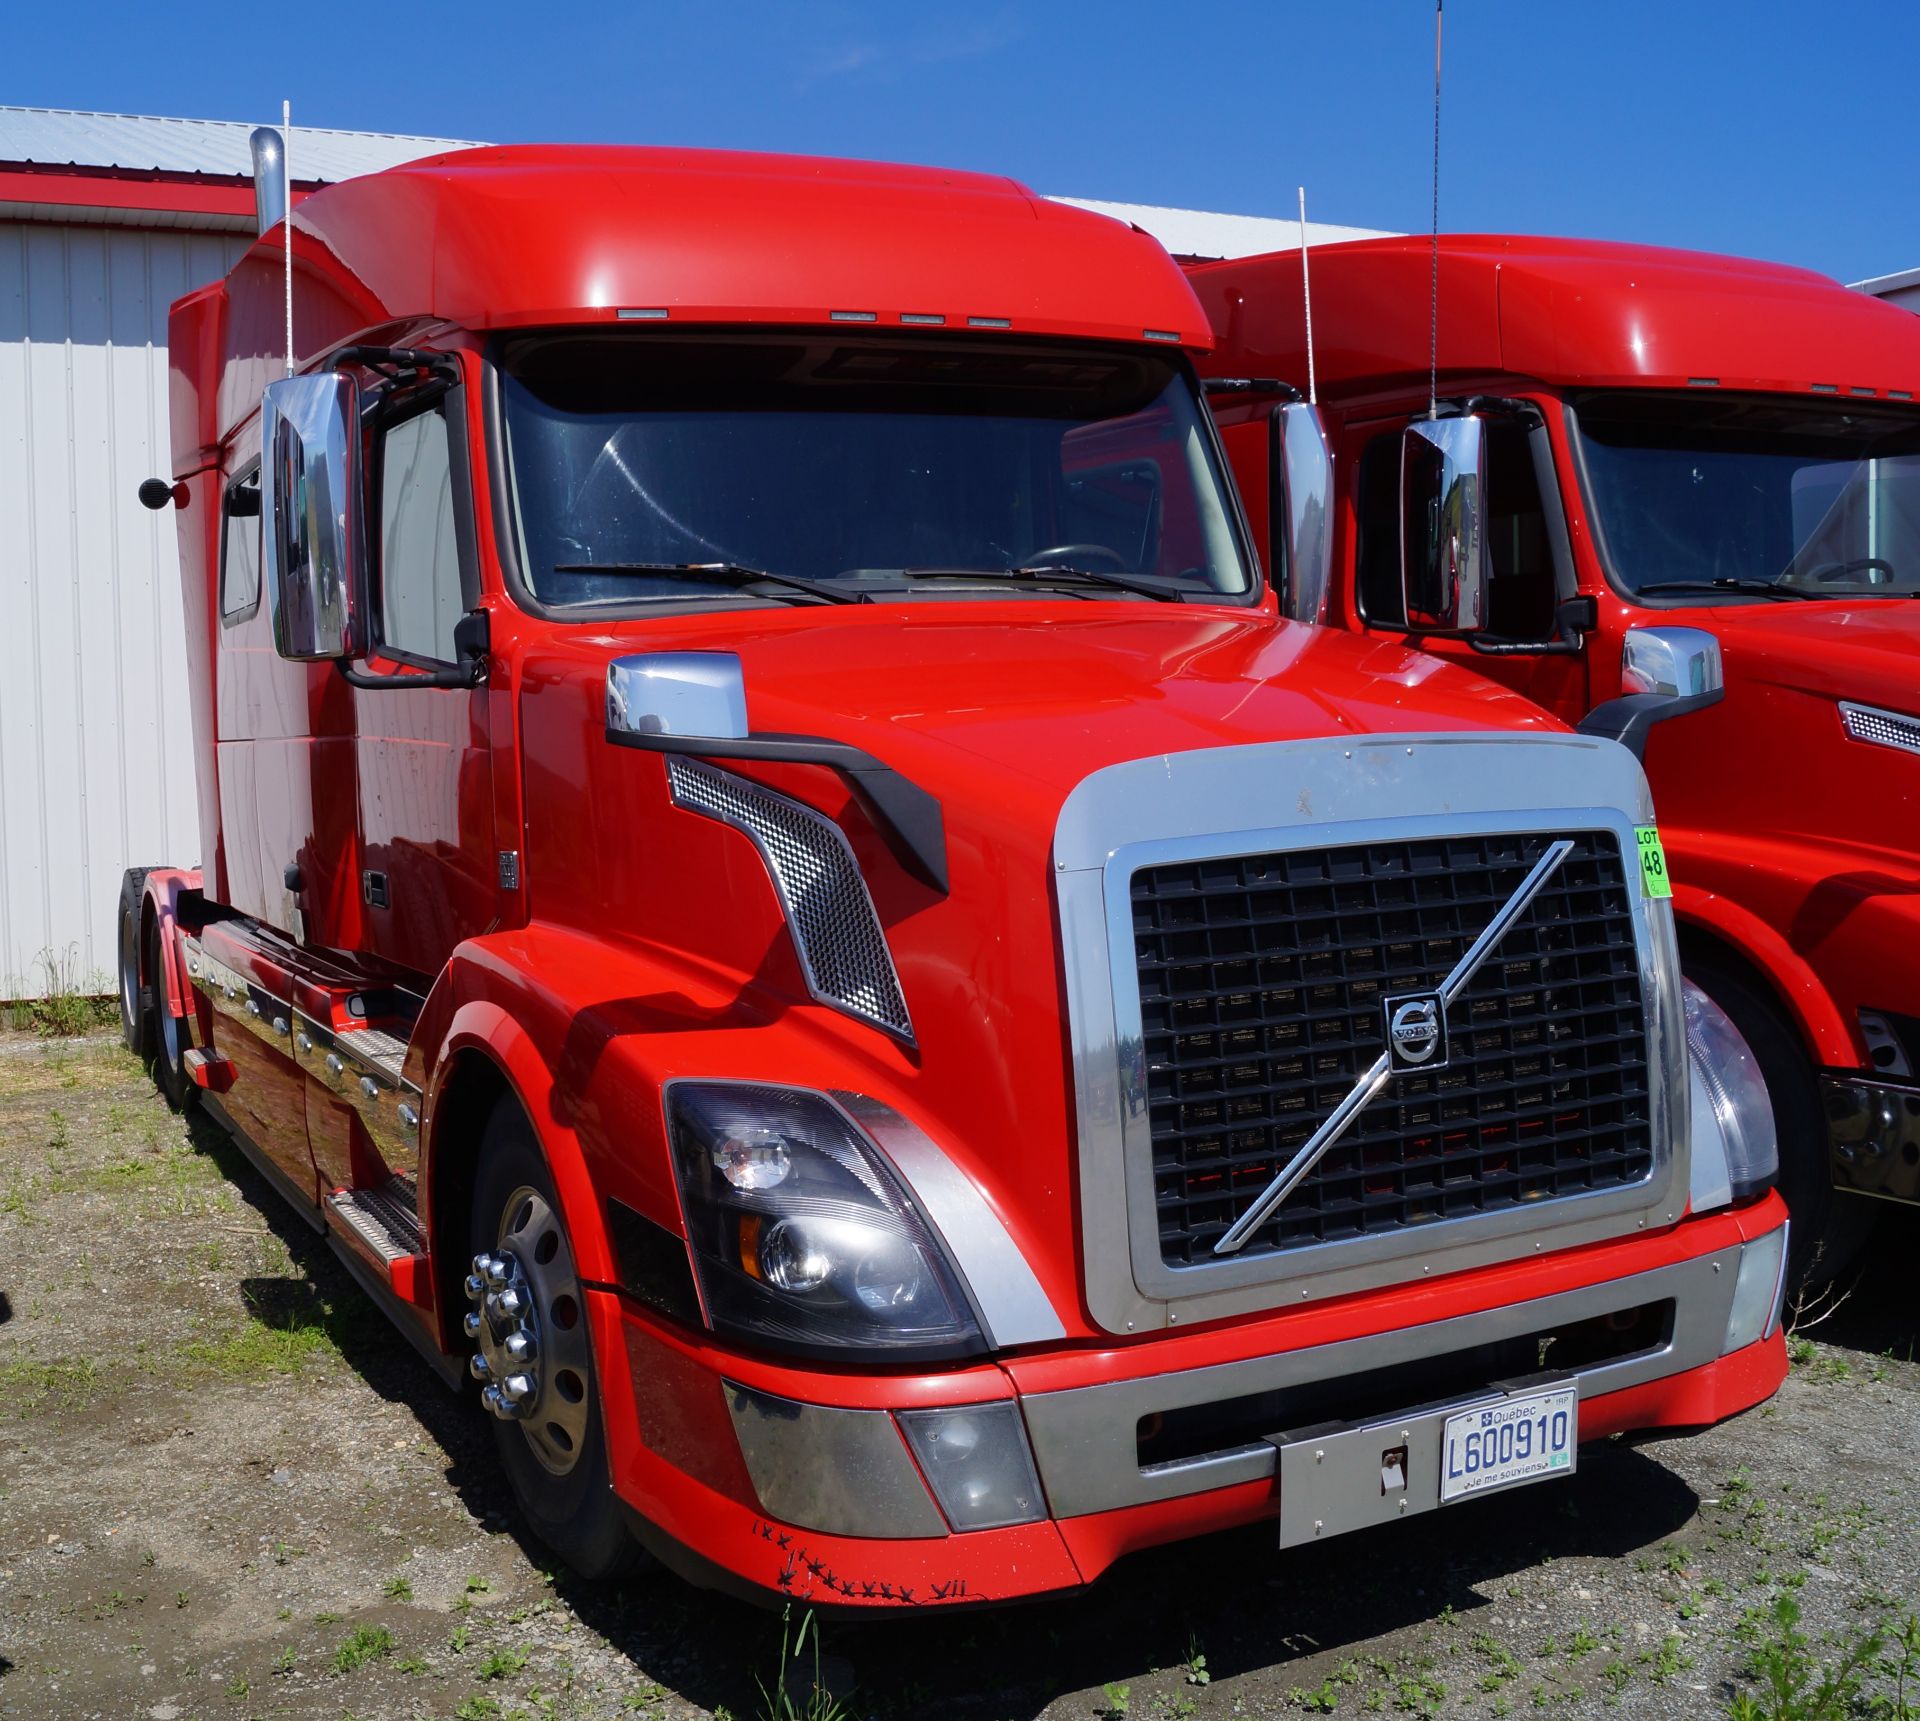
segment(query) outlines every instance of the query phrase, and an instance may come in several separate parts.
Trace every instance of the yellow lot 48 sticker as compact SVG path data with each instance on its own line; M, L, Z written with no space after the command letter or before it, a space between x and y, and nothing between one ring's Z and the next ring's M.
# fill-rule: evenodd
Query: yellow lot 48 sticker
M1672 894L1671 880L1668 872L1662 843L1657 827L1636 827L1637 844L1644 892L1648 898L1670 898Z

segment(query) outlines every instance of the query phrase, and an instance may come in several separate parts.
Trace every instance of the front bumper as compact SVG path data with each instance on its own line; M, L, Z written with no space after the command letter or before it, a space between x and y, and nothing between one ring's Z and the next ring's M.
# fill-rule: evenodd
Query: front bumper
M1350 1303L1110 1349L1049 1351L935 1376L831 1375L748 1360L671 1330L605 1293L595 1296L600 1355L629 1358L636 1393L606 1392L616 1489L649 1523L692 1553L700 1576L851 1607L1010 1600L1084 1584L1130 1549L1280 1515L1276 1444L1259 1433L1432 1414L1451 1401L1481 1401L1496 1384L1544 1366L1578 1386L1582 1441L1623 1430L1712 1423L1769 1397L1787 1370L1777 1316L1784 1207L1772 1194L1749 1207L1686 1222L1672 1231ZM951 1532L895 1419L898 1410L1017 1401L1050 1515L1012 1528ZM1437 1490L1411 1480L1402 1517L1437 1505ZM1768 1282L1751 1286L1737 1299L1744 1264ZM1157 1456L1169 1428L1178 1431L1170 1459ZM1573 1347L1559 1367L1551 1344Z

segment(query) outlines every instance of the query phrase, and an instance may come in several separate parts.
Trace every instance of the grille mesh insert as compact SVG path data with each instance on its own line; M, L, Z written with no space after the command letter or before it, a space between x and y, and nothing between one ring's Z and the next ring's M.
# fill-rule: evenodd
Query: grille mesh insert
M1242 1250L1239 1259L1638 1183L1652 1170L1646 1025L1627 882L1617 840L1610 832L1551 832L1373 843L1161 865L1135 872L1131 888L1161 1258L1172 1266L1212 1261L1212 1245L1336 1106L1384 1047L1383 999L1435 989L1551 842L1568 835L1575 848L1449 1010L1449 1061L1443 1070L1399 1073Z
M821 812L731 773L690 758L669 755L665 763L674 804L731 825L748 835L760 850L780 898L812 994L822 1002L907 1040L913 1039L911 1023L889 949L867 886L842 830Z

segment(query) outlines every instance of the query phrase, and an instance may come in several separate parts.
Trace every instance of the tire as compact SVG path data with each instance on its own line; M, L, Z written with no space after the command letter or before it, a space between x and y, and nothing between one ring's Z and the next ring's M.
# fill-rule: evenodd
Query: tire
M162 974L159 925L156 921L148 933L145 969L150 978L151 1018L153 1026L150 1051L150 1065L155 1083L174 1112L186 1114L197 1108L200 1092L187 1070L183 1059L189 1043L184 1022L168 1010Z
M117 920L117 961L122 1034L126 1047L143 1062L152 1055L154 1028L150 969L147 982L143 984L143 956L140 933L145 897L145 882L152 868L129 868L123 877Z
M531 1295L532 1309L513 1323L531 1330L539 1348L525 1372L538 1383L524 1413L510 1418L491 1413L497 1453L529 1530L580 1576L595 1581L613 1580L639 1570L645 1557L628 1530L612 1490L598 1382L579 1279L549 1170L530 1125L515 1100L505 1096L496 1104L482 1135L470 1231L473 1254L512 1257L515 1285ZM479 1347L500 1362L494 1374L505 1375L491 1297L480 1318L488 1326ZM561 1391L570 1377L577 1397Z
M1792 1218L1787 1291L1790 1305L1794 1295L1814 1291L1846 1272L1861 1257L1877 1217L1872 1201L1836 1191L1831 1183L1826 1122L1815 1069L1798 1035L1772 999L1727 970L1700 963L1687 974L1722 1008L1753 1050L1765 1078L1772 1103L1780 1158L1779 1188Z

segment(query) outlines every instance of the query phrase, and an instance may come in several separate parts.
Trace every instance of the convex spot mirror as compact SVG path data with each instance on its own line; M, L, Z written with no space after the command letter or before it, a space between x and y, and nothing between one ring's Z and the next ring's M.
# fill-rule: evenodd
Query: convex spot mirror
M1485 628L1488 579L1488 552L1484 516L1487 458L1486 421L1471 414L1411 422L1402 438L1401 481L1401 573L1406 625L1411 632L1432 634L1469 634Z
M274 644L279 655L296 660L354 659L365 654L366 562L360 486L359 390L352 378L336 373L290 377L270 384L263 393L261 491L264 557Z

